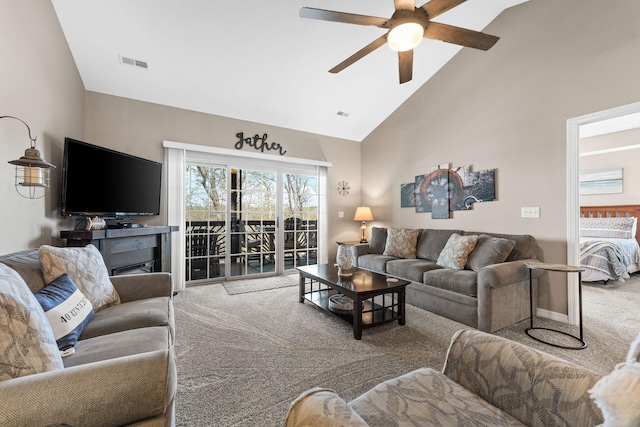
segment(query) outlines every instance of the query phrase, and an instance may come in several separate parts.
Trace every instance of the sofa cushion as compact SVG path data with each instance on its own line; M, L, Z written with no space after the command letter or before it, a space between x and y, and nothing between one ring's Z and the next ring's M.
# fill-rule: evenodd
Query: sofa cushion
M437 269L428 271L423 274L423 282L431 286L445 290L473 297L477 297L477 277L478 273L470 270Z
M168 326L171 331L173 330L173 305L169 297L155 297L128 302L123 304L113 305L96 312L95 317L85 328L79 338L82 340L97 336L105 335L126 330L158 326Z
M63 274L34 295L44 310L49 323L52 329L59 349L64 351L74 347L81 333L85 327L94 317L94 311L90 301L80 292L67 274Z
M120 304L119 297L109 278L109 274L101 254L95 246L89 244L83 248L73 247L60 248L47 245L41 246L38 251L45 280L48 284L64 273L68 274L82 293L88 297L96 311L114 304Z
M371 231L371 235L369 245L369 254L382 254L385 248L387 236L387 228L372 227Z
M387 238L383 255L392 256L400 258L405 258L409 259L416 258L416 246L420 230L414 229L403 229L391 228L387 230Z
M435 264L435 262L422 259L395 259L387 262L386 267L386 273L398 277L416 282L422 282L423 278L423 273L430 270L442 268Z
M367 254L358 257L358 267L382 273L386 273L386 266L387 262L397 259L396 257L383 255L371 254Z
M60 369L63 365L53 333L42 308L29 288L19 274L4 264L0 264L0 349L0 381Z
M436 262L442 250L445 246L451 235L455 233L462 234L462 230L442 230L426 229L422 231L418 244L417 243L416 257Z
M350 402L351 408L371 426L397 426L401 425L424 426L470 426L475 425L498 426L523 426L519 421L458 384L440 372L427 368L422 368L384 382Z
M172 339L167 328L163 327L151 327L149 328L128 330L79 341L74 354L64 358L64 363L65 367L77 366L100 361L160 350L167 350L172 348Z
M477 272L482 268L490 265L504 262L507 257L511 252L516 243L515 241L491 236L486 234L481 234L474 249L469 255L466 265L466 268Z
M463 236L454 232L450 237L445 246L440 254L436 263L441 267L453 269L464 269L469 255L474 250L479 236L469 235L471 236Z

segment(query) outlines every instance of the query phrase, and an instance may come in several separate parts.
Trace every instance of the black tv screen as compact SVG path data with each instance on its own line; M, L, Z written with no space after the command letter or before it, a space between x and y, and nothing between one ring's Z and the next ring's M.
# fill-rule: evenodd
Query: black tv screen
M162 165L163 164L69 138L65 138L63 166L62 215L67 216L77 215L122 218L133 216L159 215L161 190Z

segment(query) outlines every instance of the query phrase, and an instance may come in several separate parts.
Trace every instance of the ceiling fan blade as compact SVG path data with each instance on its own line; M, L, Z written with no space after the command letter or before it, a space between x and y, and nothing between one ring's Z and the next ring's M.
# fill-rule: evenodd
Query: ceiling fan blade
M467 0L432 0L420 7L428 13L429 19L433 18L461 4Z
M398 52L399 66L399 72L400 84L410 81L412 78L413 56L413 49L406 51L402 52Z
M415 8L415 1L413 0L394 0L395 8L395 10L409 10L413 11Z
M330 73L337 73L343 70L349 66L373 51L387 42L387 36L385 33L384 35L375 40L371 43L360 50L336 66L329 70Z
M486 50L490 49L499 39L499 37L472 30L435 22L430 22L425 30L424 37L443 41L477 49Z
M304 7L300 9L300 17L305 18L344 23L369 26L374 26L382 28L389 28L388 19L386 18L340 12Z

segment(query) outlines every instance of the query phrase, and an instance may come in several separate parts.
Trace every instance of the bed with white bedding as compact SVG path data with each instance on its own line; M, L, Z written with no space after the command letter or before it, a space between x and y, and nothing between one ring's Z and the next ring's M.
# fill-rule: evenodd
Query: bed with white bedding
M613 280L623 282L630 274L640 270L640 246L637 239L637 217L625 216L627 217L580 217L580 263L585 270L581 277L583 281L606 281Z

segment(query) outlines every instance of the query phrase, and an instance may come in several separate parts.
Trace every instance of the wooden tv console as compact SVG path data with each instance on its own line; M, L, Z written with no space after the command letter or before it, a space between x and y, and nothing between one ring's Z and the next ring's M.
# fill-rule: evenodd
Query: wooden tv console
M127 274L138 272L171 272L171 233L178 230L178 226L144 226L146 227L93 230L73 230L61 231L60 237L66 240L66 247L81 247L92 244L98 248L103 257L110 275Z

